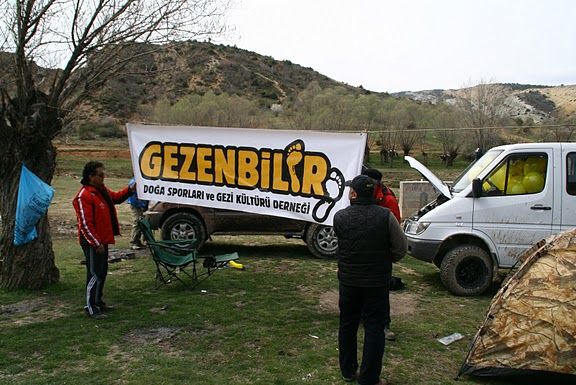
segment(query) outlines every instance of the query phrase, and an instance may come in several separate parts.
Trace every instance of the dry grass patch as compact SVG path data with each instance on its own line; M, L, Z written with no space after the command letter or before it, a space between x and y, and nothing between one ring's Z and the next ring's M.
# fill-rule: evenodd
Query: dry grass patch
M20 326L51 321L68 315L72 307L69 304L49 298L42 297L24 300L19 302L0 306L0 327L14 326L18 327Z
M394 267L395 270L407 275L418 277L422 277L422 274L407 266L402 264L396 264Z
M182 357L183 351L177 348L177 337L182 334L182 328L158 327L156 328L147 328L135 329L124 335L121 339L121 344L115 344L111 345L106 356L106 360L119 366L122 371L126 371L133 367L140 365L147 355L140 353L152 346L158 350L161 355L168 357Z
M411 315L417 312L417 309L419 297L418 295L406 292L391 292L390 295L391 316L400 315ZM339 295L338 290L329 290L320 295L318 303L319 308L324 312L337 314L339 312L338 301Z

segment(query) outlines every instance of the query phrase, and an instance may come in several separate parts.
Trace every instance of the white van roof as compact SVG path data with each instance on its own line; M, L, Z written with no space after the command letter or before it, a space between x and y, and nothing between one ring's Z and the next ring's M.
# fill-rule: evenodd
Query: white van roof
M557 147L561 148L565 147L572 148L576 149L576 143L566 142L540 142L538 143L524 143L510 144L498 146L489 149L491 150L496 149L506 150L525 149L537 149L542 147L546 147L548 148L553 147Z

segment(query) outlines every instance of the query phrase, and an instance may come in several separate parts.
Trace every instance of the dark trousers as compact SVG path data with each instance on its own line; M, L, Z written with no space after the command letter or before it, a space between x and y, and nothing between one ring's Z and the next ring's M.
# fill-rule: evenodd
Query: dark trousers
M358 383L362 385L375 385L380 379L385 343L384 329L385 319L385 310L388 306L389 296L389 286L368 288L348 286L340 284L339 289L340 294L339 299L340 316L339 335L339 360L342 377L352 377L358 369L357 348L357 334L360 321L363 322L365 332L362 361L359 372Z
M97 253L95 248L89 245L82 244L82 248L86 259L86 267L87 271L86 282L86 310L91 315L101 313L101 307L105 305L102 298L103 294L103 289L108 270L108 247L106 244L104 253Z
M387 301L386 299L385 309L384 307L385 312L384 325L385 329L390 327L391 322L390 307L390 291L388 288ZM389 282L391 278L391 274L388 280ZM387 286L390 287L390 286L391 285Z

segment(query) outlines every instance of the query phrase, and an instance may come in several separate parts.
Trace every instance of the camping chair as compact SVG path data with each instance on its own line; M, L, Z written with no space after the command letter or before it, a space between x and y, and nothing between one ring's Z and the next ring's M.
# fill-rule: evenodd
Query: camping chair
M210 255L201 257L197 255L197 251L195 247L196 239L186 240L170 240L156 241L152 230L150 224L147 219L143 218L138 221L144 238L148 246L156 266L156 289L163 284L168 284L175 280L180 281L183 285L193 288L200 282L200 277L209 277L217 270L224 267L231 261L239 257L236 252L217 256ZM196 265L201 259L203 271L199 272Z
M157 243L172 247L174 252L179 253L183 255L187 254L189 250L193 250L196 243L196 239L176 240L166 240L156 241L154 235L152 228L149 221L145 218L141 218L139 221L139 226L143 236L146 241L150 240Z

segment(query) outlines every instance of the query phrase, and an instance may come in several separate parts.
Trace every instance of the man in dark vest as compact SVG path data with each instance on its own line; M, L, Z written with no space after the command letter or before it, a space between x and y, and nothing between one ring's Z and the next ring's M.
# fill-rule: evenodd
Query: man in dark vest
M389 299L389 285L393 262L399 261L406 254L407 244L405 236L397 220L388 209L377 205L374 198L375 180L365 175L360 175L345 184L350 187L349 196L350 206L336 213L333 224L338 240L338 266L340 319L339 330L339 361L341 373L345 381L357 381L362 385L384 385L387 381L380 379L385 343L384 331L387 303ZM362 363L358 366L357 351L357 334L360 321L363 322L365 333Z
M372 168L367 168L361 173L370 177L376 181L374 195L377 205L383 207L388 208L399 222L401 222L401 217L398 202L392 190L383 184L382 180L382 174L379 170ZM394 341L396 338L395 334L390 328L391 321L389 300L386 315L384 332L386 340Z

